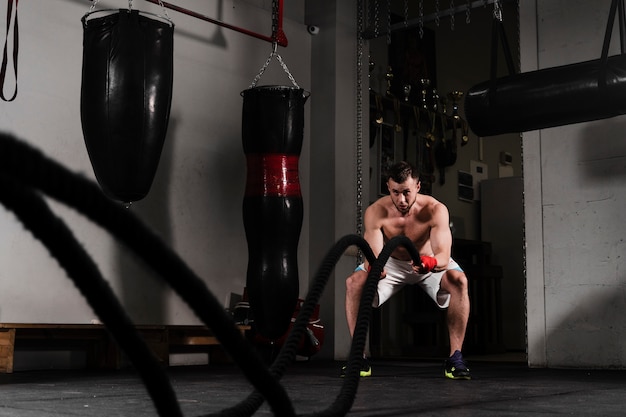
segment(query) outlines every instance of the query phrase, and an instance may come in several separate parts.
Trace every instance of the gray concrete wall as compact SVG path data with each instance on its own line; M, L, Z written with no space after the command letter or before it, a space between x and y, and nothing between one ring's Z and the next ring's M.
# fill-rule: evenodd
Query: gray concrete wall
M241 210L245 184L246 167L241 142L241 92L249 86L272 51L272 44L169 10L168 14L175 23L174 58L174 84L170 126L153 187L145 199L135 203L131 209L167 242L205 282L218 299L227 307L231 293L241 294L245 285L247 250ZM13 103L0 102L0 129L17 135L78 174L93 180L94 174L85 149L80 122L80 97L82 54L82 28L80 19L89 10L90 2L79 0L55 0L43 2L19 2L19 94ZM0 206L0 322L45 322L88 323L96 317L61 269L42 246L18 223L12 213ZM148 268L105 232L71 209L51 201L54 211L64 219L93 258L136 323L192 324L198 321L187 306ZM269 36L271 32L271 1L220 1L187 0L176 4L218 20ZM303 22L304 1L289 1L285 7L284 30L290 46L277 49L302 89L311 90L310 57L311 39ZM309 211L306 207L299 249L301 295L306 294L308 283ZM310 104L306 104L304 144L300 164L303 199L309 201ZM291 83L277 60L273 59L258 85ZM100 1L96 10L127 7L127 1ZM134 8L153 13L162 13L160 6L134 1ZM7 77L7 95L14 84L12 77Z
M626 232L623 209L625 205L626 149L624 133L624 116L524 133L525 216L526 220L529 360L530 366L613 368L626 367L626 355L622 342L626 327L621 319L626 306L623 293L626 276L624 272L624 236ZM525 19L522 25L523 52L522 57L523 69L529 70L560 66L600 58L610 1L582 2L540 0L535 2L521 2ZM619 53L616 23L610 54Z

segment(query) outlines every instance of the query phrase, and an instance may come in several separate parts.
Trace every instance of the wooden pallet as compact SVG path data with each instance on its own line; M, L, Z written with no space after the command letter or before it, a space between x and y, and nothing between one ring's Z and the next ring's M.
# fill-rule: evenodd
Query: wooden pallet
M122 365L124 355L112 338L103 324L62 324L0 323L0 373L13 373L15 349L58 350L81 350L86 352L86 368L109 369L119 369ZM136 325L136 329L158 359L165 365L169 365L169 353L213 352L214 348L219 348L220 342L207 327L196 325ZM238 326L243 333L250 328L246 326Z

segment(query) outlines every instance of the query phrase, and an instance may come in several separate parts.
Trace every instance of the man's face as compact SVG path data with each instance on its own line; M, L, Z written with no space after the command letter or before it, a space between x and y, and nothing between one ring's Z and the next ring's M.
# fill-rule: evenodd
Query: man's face
M407 180L402 183L398 183L391 179L389 179L387 183L391 198L396 208L403 214L408 213L415 201L420 188L420 182L410 176Z

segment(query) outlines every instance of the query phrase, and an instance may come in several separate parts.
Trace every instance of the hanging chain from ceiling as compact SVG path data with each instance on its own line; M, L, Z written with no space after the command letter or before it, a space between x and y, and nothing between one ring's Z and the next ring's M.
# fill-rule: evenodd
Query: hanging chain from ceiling
M365 44L362 34L365 29L365 21L364 2L367 0L357 0L357 42L356 65L357 69L356 78L357 82L356 89L356 136L355 140L356 144L356 234L362 237L363 231L363 221L362 217L363 213L363 87L363 55ZM357 265L362 263L363 255L359 250L356 258Z
M435 28L440 28L441 19L450 18L450 29L454 31L456 23L455 17L464 12L466 25L471 23L471 10L479 7L484 8L492 4L496 15L502 17L502 7L504 3L513 3L518 0L467 0L461 4L457 2L450 0L449 6L442 9L440 0L405 0L398 2L391 0L363 0L363 4L360 5L371 21L364 22L367 27L364 28L366 39L377 38L384 35L388 43L390 42L390 32L397 30L404 30L415 27L419 28L420 38L423 38L424 25L433 21ZM417 2L417 16L410 14L410 7ZM392 23L393 14L404 17L400 21ZM381 14L383 23L381 24Z

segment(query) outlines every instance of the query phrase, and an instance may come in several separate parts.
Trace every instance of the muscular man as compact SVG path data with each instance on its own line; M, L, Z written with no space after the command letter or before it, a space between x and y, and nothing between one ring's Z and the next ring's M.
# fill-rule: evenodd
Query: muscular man
M420 255L421 263L415 265L404 246L397 246L386 264L377 288L373 306L378 308L406 284L417 284L428 294L441 309L447 309L447 323L450 341L450 356L445 362L444 376L453 379L471 379L470 374L461 353L470 309L467 278L461 268L451 257L452 234L449 225L449 214L446 206L430 196L419 194L420 184L416 169L407 162L400 162L390 168L387 179L387 184L390 195L382 197L367 208L364 215L364 238L372 248L374 255L378 256L386 242L397 235L403 235L410 239ZM362 291L367 278L369 267L367 261L355 270L346 280L346 316L351 338L354 333ZM361 368L361 376L371 376L371 369L368 360L364 357Z

